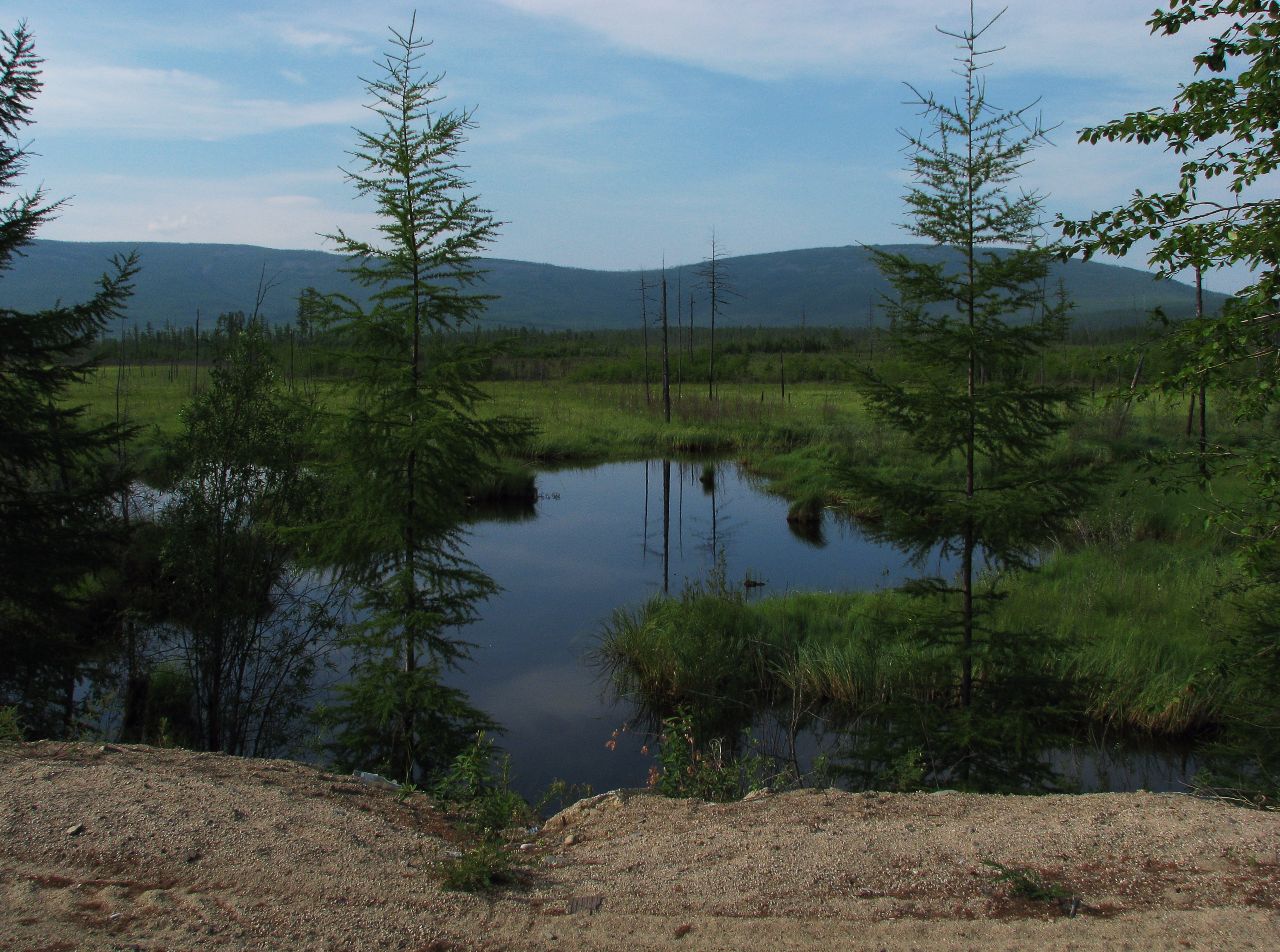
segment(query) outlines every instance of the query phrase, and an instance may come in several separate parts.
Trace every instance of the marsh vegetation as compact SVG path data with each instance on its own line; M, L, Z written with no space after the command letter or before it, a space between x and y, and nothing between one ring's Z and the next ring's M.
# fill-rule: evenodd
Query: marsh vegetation
M1042 202L1015 184L1043 130L1027 111L991 111L981 82L983 25L960 30L962 96L917 95L926 131L908 139L910 229L947 256L876 253L893 292L865 328L735 328L717 244L705 270L712 324L696 329L662 304L663 360L650 360L648 324L629 332L486 333L477 259L498 225L472 194L457 159L471 113L444 111L416 32L396 33L368 93L381 126L359 133L348 179L380 214L376 243L334 234L365 297L301 293L294 325L267 327L256 307L197 328L126 329L123 315L138 262L118 260L88 303L36 314L2 311L4 579L0 582L0 717L32 734L65 736L102 729L101 709L117 705L124 738L262 754L306 738L331 762L428 784L504 724L525 753L565 743L569 721L655 758L653 784L665 792L730 797L746 785L834 778L855 786L1038 791L1072 786L1063 753L1098 737L1144 747L1194 744L1202 786L1223 783L1254 801L1276 790L1277 485L1274 228L1196 203L1187 183L1225 168L1212 155L1184 171L1183 192L1061 227L1083 253L1126 250L1143 235L1161 239L1156 264L1168 273L1246 259L1263 270L1217 313L1146 316L1073 333L1067 296L1047 285L1050 260L1071 250L1045 244ZM4 34L1 185L24 169L20 134L41 83L29 33ZM544 523L539 489L578 521L563 538L524 551L527 574L546 583L558 566L578 589L537 590L501 636L486 632L520 573L502 562ZM609 478L632 488L595 505L535 468L640 460ZM726 502L752 480L772 497L767 558L742 559L747 521ZM14 198L0 240L0 265L8 265L56 206L39 193ZM1084 137L1204 144L1163 113L1084 131ZM1264 61L1277 39L1240 21L1199 65L1221 73L1229 55ZM616 541L641 559L639 582L623 593L600 582L606 547ZM597 659L615 696L597 706L590 683L562 672ZM140 477L166 490L166 503L148 517L131 494ZM1178 101L1199 116L1225 87L1191 85ZM1236 171L1242 189L1273 161L1247 150ZM331 663L338 679L315 720L316 673ZM537 690L557 702L538 720L523 711ZM1191 20L1219 17L1222 6L1179 5ZM1240 128L1271 121L1246 97ZM643 505L620 530L600 513ZM838 577L870 552L873 576ZM536 615L540 601L565 613L556 623ZM1258 77L1247 71L1227 85L1248 92ZM487 645L503 639L513 650L502 661ZM482 521L512 500L508 521ZM794 553L820 553L822 571Z

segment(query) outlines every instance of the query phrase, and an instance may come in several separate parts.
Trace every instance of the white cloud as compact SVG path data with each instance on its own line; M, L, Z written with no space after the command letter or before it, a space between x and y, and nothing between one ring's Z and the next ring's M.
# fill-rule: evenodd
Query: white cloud
M468 137L473 146L510 143L534 136L556 135L571 129L611 121L641 112L650 107L647 102L631 101L586 93L561 93L537 98L529 102L518 112L507 109L498 109Z
M64 62L47 64L39 116L41 130L59 133L93 131L120 137L179 138L215 140L316 125L350 125L363 117L361 100L353 97L304 102L237 97L221 82L189 71Z
M365 48L364 38L358 39L349 34L323 29L308 29L299 27L291 23L279 24L277 36L287 45L307 50L319 49L327 52L344 51Z
M564 21L603 37L620 48L749 78L774 79L795 75L884 76L910 71L925 80L951 69L955 41L935 31L935 23L949 29L965 25L958 18L961 6L949 0L796 0L784 4L771 0L630 0L626 3L597 0L497 0L525 14ZM1172 62L1183 72L1190 65L1186 53L1197 44L1193 36L1154 40L1145 26L1152 0L1081 0L1052 4L1037 0L1014 0L991 34L993 44L1008 48L999 55L1000 67L1096 78L1142 86L1165 81ZM997 4L980 4L979 20L1001 9Z
M78 183L77 194L60 215L40 232L43 238L83 241L113 241L130 239L248 244L300 249L325 247L321 236L340 227L355 235L371 236L377 217L360 203L353 202L336 169L326 172L306 170L263 176L216 178L151 177L142 175L107 175L87 178Z
M180 235L190 232L194 224L189 216L184 213L176 216L168 215L162 215L147 222L146 230L149 235L156 236L165 236Z

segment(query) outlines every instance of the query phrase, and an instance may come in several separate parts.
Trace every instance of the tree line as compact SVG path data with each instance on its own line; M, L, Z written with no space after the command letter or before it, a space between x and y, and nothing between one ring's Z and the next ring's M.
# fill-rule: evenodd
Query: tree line
M443 679L468 653L455 635L495 583L465 558L458 527L470 485L490 474L523 426L484 414L478 381L496 365L472 331L484 308L475 258L496 236L497 222L472 193L457 157L472 115L447 109L423 65L425 43L413 26L395 33L368 91L375 125L358 133L345 176L379 213L375 238L331 235L369 299L317 295L300 302L300 322L281 336L250 316L217 330L208 388L194 394L172 448L173 490L151 519L140 518L127 456L128 419L94 424L62 397L94 368L88 353L126 306L138 260L114 260L90 301L33 314L0 309L0 438L0 690L36 733L73 732L84 676L104 643L126 644L128 729L146 730L147 704L159 704L158 671L181 683L195 743L252 753L286 725L300 686L339 644L351 661L331 699L326 740L337 759L366 758L403 780L428 776L488 720ZM951 33L961 48L961 91L950 97L912 91L926 131L909 137L908 227L922 240L961 251L957 267L881 252L876 260L893 287L886 343L899 362L859 363L853 370L873 415L914 443L923 463L910 480L887 483L855 465L835 475L876 506L882 529L924 554L941 549L959 557L955 578L923 577L912 586L921 607L907 619L953 677L953 694L926 718L895 711L875 737L876 753L939 780L982 786L984 776L1030 775L1037 767L1008 725L1048 730L1058 687L1037 678L1036 655L1054 649L1037 631L998 631L986 621L1011 573L1033 571L1038 547L1086 503L1102 476L1055 451L1080 390L1031 372L1038 358L1064 341L1070 302L1045 285L1049 262L1062 254L1129 253L1144 239L1155 243L1148 260L1167 276L1245 262L1255 277L1222 312L1164 327L1162 364L1145 366L1151 388L1204 404L1211 391L1240 418L1268 419L1280 379L1276 204L1261 184L1275 168L1280 11L1263 0L1172 0L1148 20L1157 35L1202 25L1215 32L1173 101L1080 132L1081 141L1162 144L1183 157L1177 184L1080 221L1057 220L1064 241L1047 240L1042 198L1017 189L1018 173L1046 134L1031 109L993 109L985 91L983 41L995 20ZM1239 613L1222 664L1241 674L1240 721L1227 732L1243 787L1277 787L1280 566L1276 535L1280 477L1273 439L1226 447L1204 435L1191 450L1155 462L1204 486L1230 471L1249 483L1248 501L1212 513L1240 538L1240 570L1219 592ZM28 159L21 139L40 88L40 61L26 25L0 37L0 185L9 200L0 217L0 268L15 267L23 246L61 204L41 192L15 191ZM280 382L279 348L320 337L331 346L341 399L322 406ZM706 371L689 369L712 400L725 368L714 325L729 294L714 243L707 267ZM668 409L673 372L668 290L660 280L662 399ZM179 353L203 340L166 330ZM1226 182L1228 198L1211 197L1209 178ZM650 302L644 285L640 299L646 336ZM644 341L643 384L652 380Z

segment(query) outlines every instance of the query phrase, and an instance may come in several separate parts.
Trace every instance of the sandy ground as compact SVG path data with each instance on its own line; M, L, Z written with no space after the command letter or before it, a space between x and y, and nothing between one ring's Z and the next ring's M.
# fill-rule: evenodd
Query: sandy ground
M639 950L906 949L1278 949L1280 941L1280 817L1171 794L1013 797L796 792L722 805L608 793L573 806L529 839L525 886L485 897L442 891L435 865L456 847L444 816L421 795L402 802L395 793L302 765L141 747L44 743L0 750L0 950L187 949ZM1020 898L986 861L1040 876L1061 899Z

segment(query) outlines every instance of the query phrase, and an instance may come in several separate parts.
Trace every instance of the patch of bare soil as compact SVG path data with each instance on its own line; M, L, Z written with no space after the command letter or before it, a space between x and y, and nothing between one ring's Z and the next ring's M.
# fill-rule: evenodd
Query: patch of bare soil
M395 793L299 764L119 745L97 746L44 742L0 751L0 948L17 950L218 949L604 950L667 949L1280 949L1280 814L1249 811L1183 796L1142 794L1038 797L797 792L720 805L617 792L583 801L549 822L524 850L524 885L484 897L447 892L439 884L438 863L458 847L444 815L421 795L401 801Z

